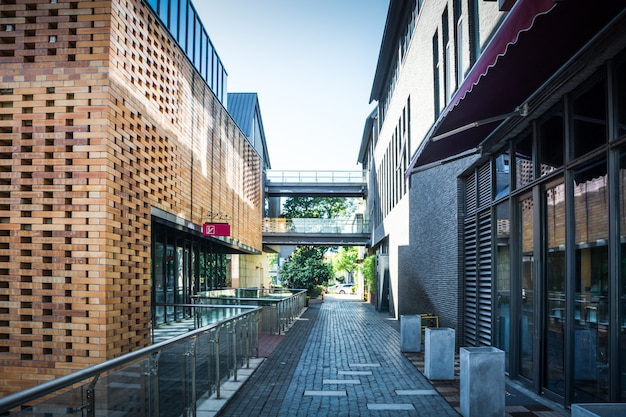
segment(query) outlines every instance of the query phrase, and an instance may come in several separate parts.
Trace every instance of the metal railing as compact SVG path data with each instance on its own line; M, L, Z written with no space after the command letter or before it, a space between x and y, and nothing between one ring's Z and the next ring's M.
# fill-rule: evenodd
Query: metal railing
M211 305L215 304L228 305L246 306L254 305L262 308L261 319L259 326L259 332L264 333L273 333L280 334L286 331L290 325L294 322L306 306L306 296L307 290L301 289L278 290L274 289L249 289L231 290L225 290L209 291L195 295L192 300L198 305Z
M0 399L0 414L20 417L41 416L53 417L62 416L76 416L87 417L107 415L138 417L144 416L175 417L196 415L196 410L211 398L221 398L220 385L231 377L236 381L238 368L248 367L251 355L258 356L258 323L261 309L253 306L213 306L184 305L197 310L202 309L208 312L220 308L230 309L234 314L229 318L174 338L90 367L5 397ZM12 414L1 414L13 409Z
M348 171L325 171L305 170L301 171L293 170L268 170L266 176L268 182L289 183L365 183L367 171L360 170Z
M295 218L291 219L281 218L264 218L262 233L319 233L342 234L365 234L369 233L369 223L361 218L341 219L302 218Z

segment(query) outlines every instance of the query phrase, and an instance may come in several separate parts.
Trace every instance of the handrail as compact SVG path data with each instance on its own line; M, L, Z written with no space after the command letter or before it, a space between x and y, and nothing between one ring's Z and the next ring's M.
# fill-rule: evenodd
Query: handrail
M366 171L362 170L348 170L344 171L338 170L331 171L315 170L269 170L266 174L267 182L294 183L362 183L366 182Z
M0 413L5 412L28 402L58 391L101 374L132 363L161 351L166 347L186 339L208 332L225 324L237 320L250 314L261 311L260 307L255 306L237 305L237 308L249 310L236 314L229 318L203 327L155 344L140 349L72 373L4 397L0 399ZM183 304L179 306L194 308L219 307L232 309L234 305L206 305Z

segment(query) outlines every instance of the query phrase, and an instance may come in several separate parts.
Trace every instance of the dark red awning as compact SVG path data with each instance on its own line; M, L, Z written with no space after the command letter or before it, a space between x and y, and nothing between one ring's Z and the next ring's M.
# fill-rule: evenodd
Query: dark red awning
M623 0L603 2L592 7L585 0L518 0L466 78L427 135L414 156L404 176L410 176L414 168L445 159L475 148L500 124L494 122L481 125L436 141L433 138L475 122L514 112L553 74L560 68L618 13L625 7Z

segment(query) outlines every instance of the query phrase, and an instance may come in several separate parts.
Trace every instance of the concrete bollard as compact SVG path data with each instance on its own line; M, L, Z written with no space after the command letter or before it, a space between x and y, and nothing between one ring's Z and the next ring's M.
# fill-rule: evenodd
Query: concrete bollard
M465 417L505 417L505 352L495 347L461 347L460 352L460 402L461 414Z
M418 315L401 315L400 326L400 338L401 340L400 344L401 352L421 352L421 317Z
M424 353L425 376L431 380L454 380L454 364L455 342L455 331L451 328L426 328L425 332Z

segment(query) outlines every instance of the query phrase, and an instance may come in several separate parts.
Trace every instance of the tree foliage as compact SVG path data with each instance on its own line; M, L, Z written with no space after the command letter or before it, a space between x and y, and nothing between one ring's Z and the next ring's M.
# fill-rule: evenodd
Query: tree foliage
M362 272L365 284L371 294L376 292L375 272L376 274L376 255L370 255L364 259L362 266Z
M324 252L320 247L310 246L298 246L294 252L280 268L279 274L283 285L292 288L308 289L310 293L316 285L323 285L327 283L332 276L332 268L324 259Z
M356 271L357 267L358 251L357 247L353 246L346 247L342 246L335 255L332 260L332 264L334 269L336 273L352 275Z
M326 219L350 216L356 211L356 205L353 199L336 197L292 197L286 199L283 205L281 216L287 218L322 218Z

